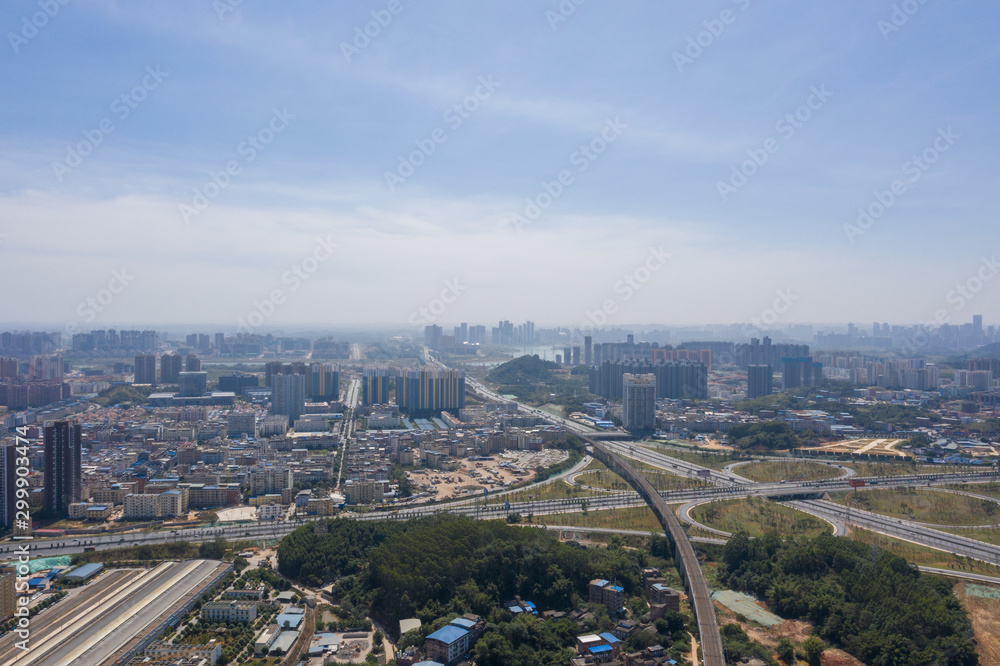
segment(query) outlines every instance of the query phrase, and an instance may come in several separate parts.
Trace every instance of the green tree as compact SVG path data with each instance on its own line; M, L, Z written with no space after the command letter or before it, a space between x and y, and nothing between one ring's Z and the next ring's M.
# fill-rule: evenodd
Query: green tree
M822 653L827 649L825 645L817 636L811 636L804 641L802 646L808 662L811 666L820 666Z
M779 642L777 646L777 651L778 657L787 663L795 665L795 647L789 638L783 637Z
M199 557L203 559L213 559L220 560L224 557L226 550L226 542L220 538L210 542L203 542L199 548Z

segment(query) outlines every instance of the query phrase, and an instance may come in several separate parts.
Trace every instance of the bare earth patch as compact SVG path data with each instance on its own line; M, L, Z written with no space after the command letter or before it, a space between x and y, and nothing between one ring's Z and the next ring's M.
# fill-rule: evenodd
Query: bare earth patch
M966 593L966 583L958 583L954 588L954 592L969 615L974 632L981 666L1000 666L1000 599L992 599L975 596Z

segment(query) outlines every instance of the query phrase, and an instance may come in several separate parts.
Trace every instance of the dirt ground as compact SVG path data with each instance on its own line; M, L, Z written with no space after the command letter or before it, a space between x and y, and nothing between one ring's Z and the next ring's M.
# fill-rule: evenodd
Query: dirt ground
M421 491L430 490L436 492L432 499L441 500L461 496L482 496L484 486L492 493L533 477L535 468L564 460L567 456L567 452L551 449L540 451L512 451L493 455L494 461L459 460L459 468L453 471L426 469L408 473L412 484ZM425 498L420 501L427 501L432 498Z
M839 649L829 648L822 653L821 662L821 666L864 666L864 664L852 656Z
M987 599L965 594L965 583L959 583L954 588L954 592L969 615L974 631L981 666L1000 666L1000 599Z
M775 651L781 638L789 638L798 648L812 633L813 628L810 623L796 620L787 620L780 624L768 628L747 622L737 622L734 613L720 604L715 603L720 624L734 622L740 625L751 639L756 641ZM852 656L841 650L832 648L828 648L822 655L822 666L864 666L864 664Z

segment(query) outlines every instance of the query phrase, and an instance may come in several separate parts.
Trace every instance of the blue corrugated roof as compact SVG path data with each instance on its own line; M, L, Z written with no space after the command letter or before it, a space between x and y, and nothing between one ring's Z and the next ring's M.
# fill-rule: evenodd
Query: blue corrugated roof
M453 619L450 624L461 627L466 629L470 629L475 626L476 623L474 621L464 618L460 618Z
M598 635L610 644L618 643L620 640L612 634L608 632L604 632Z
M590 653L602 653L612 651L612 647L608 645L599 645L594 647L590 648Z
M286 620L289 624L288 626L293 629L297 628L302 621L303 617L302 615L284 613L277 615L276 623L279 627L283 627Z
M446 625L445 627L429 635L427 638L429 640L433 639L449 645L459 640L469 633L467 630L453 625Z
M624 590L622 587L618 586L612 586L610 589L616 592L623 592Z

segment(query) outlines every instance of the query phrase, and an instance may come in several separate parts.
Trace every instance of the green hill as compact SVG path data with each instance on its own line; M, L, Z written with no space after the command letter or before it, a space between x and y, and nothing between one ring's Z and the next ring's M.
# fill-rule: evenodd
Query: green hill
M492 383L512 386L521 385L533 385L552 382L551 371L559 368L558 364L548 361L541 360L538 355L526 355L507 362L493 369L488 373L487 380Z

